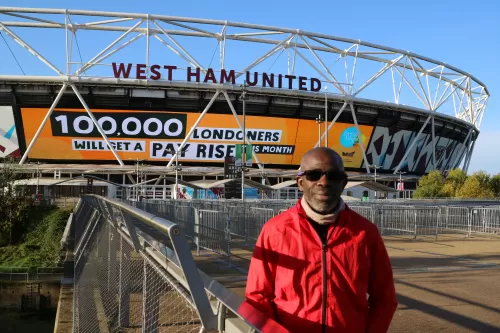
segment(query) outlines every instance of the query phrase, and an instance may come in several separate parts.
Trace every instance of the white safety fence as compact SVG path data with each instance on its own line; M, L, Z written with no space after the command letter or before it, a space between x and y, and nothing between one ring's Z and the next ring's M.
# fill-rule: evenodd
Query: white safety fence
M290 201L278 201L268 200L243 202L234 200L167 200L166 202L144 203L134 203L137 207L141 207L170 220L175 221L185 229L186 235L194 240L198 248L204 248L226 256L231 256L231 246L253 246L265 223L275 216L284 212L297 203ZM463 233L470 237L473 234L500 234L500 207L491 208L454 206L409 205L391 203L387 205L373 204L357 204L350 208L377 225L382 235L404 235L416 238L420 236L430 236L437 237L442 234ZM216 212L225 214L223 218L209 218L208 211ZM200 215L196 211L207 211L202 224L198 220Z
M272 208L265 208L251 207L249 211L249 215L247 225L247 229L246 240L257 240L258 237L265 223L274 217L275 213Z
M227 213L213 210L201 210L195 209L196 214L195 221L195 242L199 251L200 248L207 249L219 254L227 256L230 256L231 238L229 216Z
M471 208L470 225L470 233L476 233L493 234L500 235L500 209L496 208Z

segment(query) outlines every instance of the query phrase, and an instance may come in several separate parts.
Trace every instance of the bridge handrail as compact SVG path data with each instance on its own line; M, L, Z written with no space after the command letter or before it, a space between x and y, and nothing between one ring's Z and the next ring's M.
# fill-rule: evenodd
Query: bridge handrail
M263 328L278 332L287 332L285 329L246 302L241 297L227 289L222 285L197 268L183 230L178 224L120 201L91 194L82 196L82 200L97 209L106 210L109 215L108 219L113 222L119 231L126 231L122 235L127 236L127 241L135 247L140 247L139 251L147 255L163 268L191 293L193 304L205 329L213 329L221 331L226 327L226 332L247 332L249 328L261 333ZM135 226L148 236L147 230L142 230L140 225L132 224L130 220L123 215L124 212L131 215L155 230L160 231L166 238L157 240L163 244L165 253L153 250L153 248L140 246L139 237L142 238L141 242L149 242L135 231ZM119 227L111 214L113 208L121 211L126 228ZM249 326L239 329L240 325L234 321L238 318ZM217 300L217 304L211 304L207 296L207 292ZM233 313L233 319L226 315L226 309ZM169 240L172 244L173 250L167 246ZM228 331L228 324L233 329Z

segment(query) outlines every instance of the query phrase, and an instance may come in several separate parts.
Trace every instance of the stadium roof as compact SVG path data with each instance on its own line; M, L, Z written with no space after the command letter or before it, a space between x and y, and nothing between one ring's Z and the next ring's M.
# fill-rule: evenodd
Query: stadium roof
M111 174L136 175L138 170L136 165L128 165L122 166L114 164L60 164L50 163L37 165L33 163L14 166L17 173L36 174L38 166L40 173L46 174L58 172L77 175L100 174L104 175ZM183 166L180 173L184 176L203 177L224 177L224 167L219 167ZM266 177L274 177L292 181L292 185L294 181L298 170L292 169L265 168L264 173ZM176 174L174 169L163 166L145 165L141 165L139 169L140 173L150 175L161 175L173 177ZM363 172L351 171L347 171L350 180L372 180L374 175L369 175ZM261 171L257 168L249 168L245 175L247 178L258 178L262 177ZM399 179L399 175L380 173L380 170L377 174L377 179L382 180L394 180ZM402 175L402 180L418 180L420 176L410 175ZM1 162L0 167L4 167ZM202 182L202 179L197 182Z
M357 186L364 187L371 190L375 191L393 193L393 192L397 192L399 191L395 189L376 182L370 181L361 181L357 182L350 182L346 185L346 189L348 189Z

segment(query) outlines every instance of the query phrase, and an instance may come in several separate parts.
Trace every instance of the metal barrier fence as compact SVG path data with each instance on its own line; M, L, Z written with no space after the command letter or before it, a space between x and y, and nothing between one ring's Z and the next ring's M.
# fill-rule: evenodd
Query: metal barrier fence
M374 211L371 207L363 206L349 206L352 210L371 221L374 221Z
M269 322L259 311L197 269L183 230L177 224L123 203L93 195L83 196L73 213L75 230L75 277L73 311L73 333L111 332L202 332L206 331L229 332L259 332L260 323ZM229 226L222 222L225 213L200 210L200 223L191 223L195 229L201 227L198 235L205 235L204 228L208 230L224 228L228 234ZM148 208L168 214L171 210L156 206ZM174 210L183 216L187 211Z
M466 207L458 207L450 206L448 207L441 207L442 214L441 223L439 227L439 232L443 234L444 233L449 233L454 232L465 233L470 235L471 231L470 216L469 209Z
M195 221L195 231L197 248L199 254L199 249L202 248L207 249L219 254L230 256L231 238L229 216L227 213L213 210L199 210L195 209L196 214Z
M500 206L481 207L469 206L435 206L436 200L411 201L407 200L378 200L373 202L357 202L351 206L348 202L349 207L363 216L377 224L381 232L386 235L396 234L417 236L422 235L434 235L454 233L477 234L500 234ZM176 207L188 207L215 210L228 213L230 222L230 233L234 236L250 241L257 238L264 223L274 216L282 213L294 205L297 201L263 200L251 200L243 202L236 200L167 200L162 205L176 205ZM177 217L168 216L175 221Z
M496 234L500 235L500 209L494 208L471 208L470 227L470 233L475 233Z
M245 236L246 240L257 240L258 237L265 223L274 217L274 210L270 208L266 208L250 207L249 213L248 222L246 222L247 228L247 232Z

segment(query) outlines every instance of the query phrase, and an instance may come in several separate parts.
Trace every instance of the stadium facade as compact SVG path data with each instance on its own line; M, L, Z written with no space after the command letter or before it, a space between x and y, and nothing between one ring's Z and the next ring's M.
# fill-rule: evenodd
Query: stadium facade
M0 156L18 156L25 172L53 173L58 180L88 174L121 184L134 184L162 177L154 186L168 186L166 179L181 171L182 181L212 190L208 182L242 176L237 170L228 176L228 163L234 163L239 144L250 143L252 152L245 175L249 180L267 178L266 182L255 181L265 190L293 179L303 153L315 146L325 144L339 152L352 179L373 179L376 172L380 181L394 188L403 175L408 184L432 170L446 171L461 166L467 170L490 94L484 84L470 74L445 63L409 52L361 41L297 30L233 22L143 14L115 13L57 9L0 8L0 32L9 39L3 55L12 54L12 66L4 66L0 74ZM40 35L49 43L40 43Z

